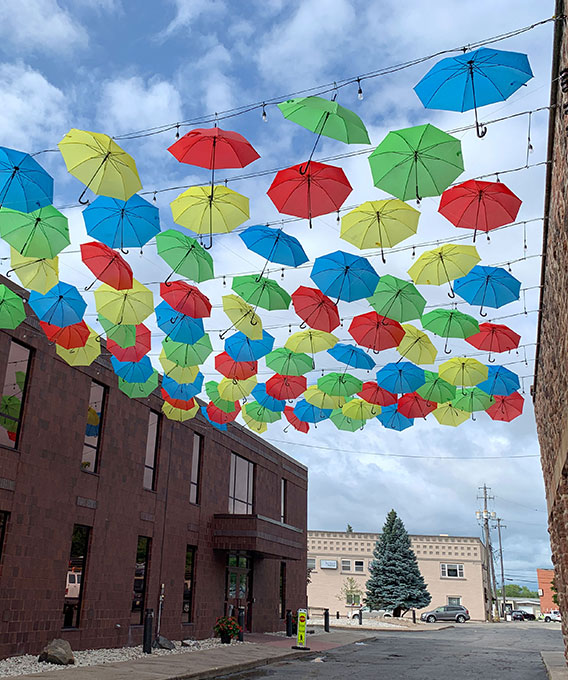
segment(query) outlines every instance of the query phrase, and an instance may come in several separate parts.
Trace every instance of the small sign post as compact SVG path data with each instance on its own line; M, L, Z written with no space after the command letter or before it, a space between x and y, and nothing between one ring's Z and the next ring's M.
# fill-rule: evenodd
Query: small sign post
M306 645L306 636L307 614L307 610L303 609L299 609L297 613L297 644L291 648L299 650L308 651L310 650Z

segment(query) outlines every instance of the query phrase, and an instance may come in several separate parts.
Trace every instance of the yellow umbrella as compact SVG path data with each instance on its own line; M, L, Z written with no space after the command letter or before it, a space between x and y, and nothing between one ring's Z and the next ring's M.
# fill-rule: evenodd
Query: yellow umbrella
M434 285L441 285L468 274L469 272L481 259L475 246L470 246L451 244L446 244L435 249L424 252L410 268L408 272L415 284ZM450 297L454 296L452 288Z
M432 412L437 421L442 425L456 427L468 420L471 414L456 408L455 408L450 401L440 405Z
M416 233L420 214L416 209L400 200L392 198L387 200L368 201L346 214L341 221L340 237L360 249L380 247L382 252L384 248L390 248Z
M286 348L294 352L312 354L332 348L339 340L335 335L324 331L309 328L305 330L297 332L289 336L285 344Z
M56 353L71 366L88 366L101 354L101 348L100 337L98 333L90 327L88 327L90 332L86 343L83 347L68 349L56 345Z
M430 339L427 334L410 324L401 324L406 334L396 349L402 357L417 364L431 364L435 361L437 354L436 348Z
M134 278L132 288L128 289L118 290L106 284L102 284L94 293L97 312L112 323L119 324L136 325L143 322L154 310L153 293Z
M167 357L163 348L158 359L164 371L164 374L172 378L179 383L193 383L199 371L199 366L192 366L184 367L167 358Z
M340 408L345 402L345 397L342 397L329 395L320 390L316 385L311 385L303 394L303 398L309 403L321 409L335 409Z
M342 414L353 420L366 420L376 417L381 411L381 407L377 405L371 404L361 399L354 399L342 405Z
M96 194L110 197L126 201L142 187L134 159L128 154L106 134L80 130L72 128L58 144L68 171L87 186L78 201L82 202L82 198L88 187Z
M246 397L250 394L257 383L257 377L255 375L243 380L239 380L227 378L221 379L218 385L218 392L221 399L234 402L238 400Z
M31 290L44 294L59 282L58 256L50 259L27 257L21 255L18 251L11 247L10 249L11 259L11 267L23 286Z
M231 329L234 328L243 333L251 340L257 340L262 338L262 322L259 316L255 312L254 308L239 297L239 296L232 294L222 296L223 309L226 314L232 323ZM221 335L224 336L227 331Z
M255 433L260 434L266 432L267 428L267 423L258 421L253 418L249 415L243 410L241 414L246 425Z
M441 364L439 368L439 377L456 386L469 387L475 386L482 382L488 378L488 367L482 363L475 359L466 357L457 357L448 360Z
M197 404L189 410L180 409L173 406L167 402L163 402L162 407L162 411L168 419L173 420L179 422L183 422L190 419L194 418L197 413L199 409L199 405Z

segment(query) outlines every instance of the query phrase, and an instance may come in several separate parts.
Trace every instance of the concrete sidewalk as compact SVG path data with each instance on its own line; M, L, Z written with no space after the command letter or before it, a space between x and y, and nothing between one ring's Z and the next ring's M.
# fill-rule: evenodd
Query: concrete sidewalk
M568 669L564 655L564 653L560 651L556 652L548 651L541 652L541 656L546 668L548 674L549 680L568 680Z

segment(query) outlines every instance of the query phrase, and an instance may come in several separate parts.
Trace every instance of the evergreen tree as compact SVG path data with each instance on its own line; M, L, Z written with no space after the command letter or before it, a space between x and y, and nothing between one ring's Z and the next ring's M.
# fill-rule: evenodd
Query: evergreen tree
M390 510L381 535L376 544L374 551L374 559L370 565L371 576L366 584L366 604L373 609L392 609L395 617L401 616L402 612L414 608L425 608L431 601L431 596L420 572L415 554L411 547L411 542L403 523L394 510Z

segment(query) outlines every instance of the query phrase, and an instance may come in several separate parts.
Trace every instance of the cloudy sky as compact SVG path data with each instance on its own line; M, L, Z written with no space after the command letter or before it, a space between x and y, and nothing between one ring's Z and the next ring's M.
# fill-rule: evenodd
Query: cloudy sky
M249 172L282 168L305 160L313 144L313 134L287 121L273 105L266 106L267 121L263 124L259 107L225 121L223 111L255 103L277 101L295 92L327 85L452 48L461 47L550 18L554 9L552 1L502 0L499 13L488 0L471 3L443 0L432 4L411 0L403 6L392 0L169 0L158 3L147 0L4 0L10 7L0 23L0 86L4 97L0 109L0 144L32 152L52 149L71 126L116 135L189 120L212 120L217 111L221 127L245 134L261 155ZM518 219L526 222L477 241L483 264L507 266L523 285L521 300L488 315L522 334L522 350L499 359L522 377L526 413L511 424L494 423L483 413L456 429L441 427L431 418L400 434L383 428L376 421L354 434L339 432L328 422L306 435L285 431L281 422L270 425L266 438L310 467L310 528L376 531L392 506L399 512L411 533L479 535L476 517L478 487L486 482L495 497L490 506L504 519L506 577L520 583L534 583L536 566L550 566L544 495L530 395L538 301L543 195L547 110L549 96L552 22L493 45L497 48L528 53L535 78L505 102L484 108L480 115L485 122L530 110L530 153L528 149L528 114L490 125L487 136L480 141L471 129L455 132L462 142L466 169L460 180L494 173L524 200ZM430 122L449 132L471 124L474 115L425 110L411 89L436 60L363 81L364 99L358 101L356 84L338 90L338 102L356 111L366 123L374 148L390 130ZM208 182L208 172L179 163L165 150L175 139L175 129L165 133L123 141L122 146L135 157L145 191L156 192L163 229L173 227L169 203L180 192L162 189ZM73 206L83 187L66 173L60 154L48 152L37 157L56 177L56 205L65 209L72 227L72 244L61 256L61 279L84 288L91 278L77 256L78 243L87 240L79 208ZM218 306L234 274L258 271L264 262L246 249L236 234L217 238L213 251L218 279L202 286L217 306L208 325L216 351L223 348L217 332L227 326ZM351 245L341 241L335 215L317 218L311 231L305 221L290 222L285 229L300 238L310 259L339 248L356 253ZM251 225L281 218L265 194L274 174L230 182L237 171L219 171L219 179L251 199ZM438 198L427 198L419 206L422 213L418 234L403 245L416 244L416 257L428 247L422 244L464 235L437 213ZM347 204L387 197L373 186L365 153L333 162L343 167L354 189ZM156 283L169 273L151 245L127 255L137 278L158 292ZM263 322L281 345L299 322L292 312L263 313ZM403 277L414 260L411 248L388 254L386 266L376 257L370 257L379 274L390 273ZM301 283L309 285L309 269L272 274L290 293ZM321 141L315 158L365 149L329 140ZM422 286L429 305L449 305L446 290ZM339 306L345 319L370 309L364 301ZM318 356L311 382L334 365L330 357ZM476 352L460 340L451 344L453 356ZM96 327L92 294L88 293L88 322ZM391 349L376 359L379 366L398 357ZM5 246L0 247L0 273L9 268ZM151 357L156 361L162 337L157 333ZM204 366L206 379L218 378L210 365ZM347 323L337 331L342 340L348 340ZM271 373L262 365L260 372L265 380ZM466 305L459 308L475 315L476 311ZM181 125L182 135L192 127Z

